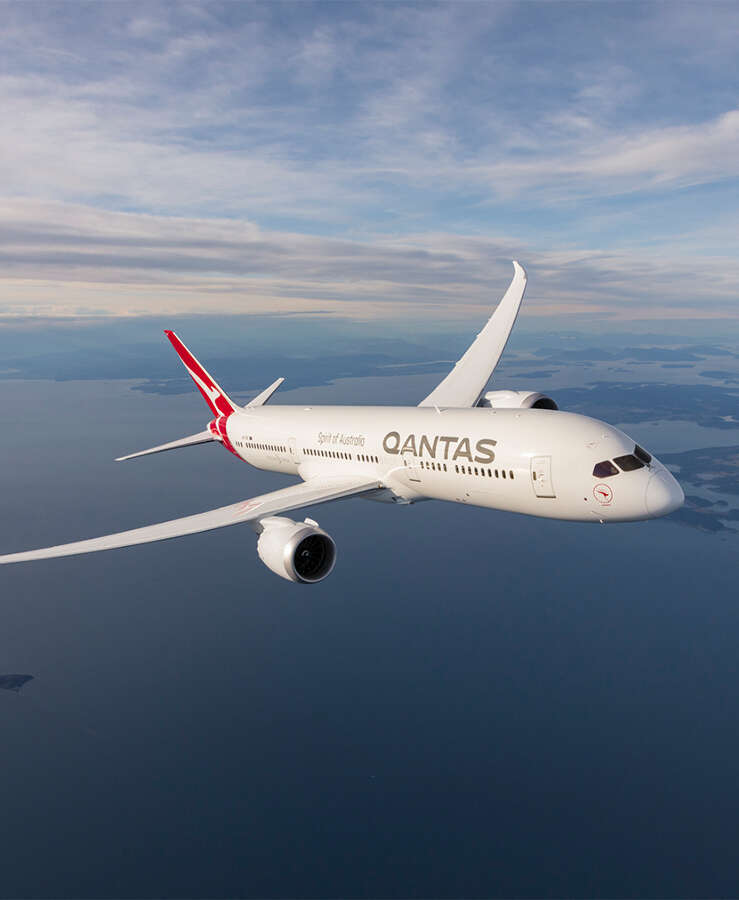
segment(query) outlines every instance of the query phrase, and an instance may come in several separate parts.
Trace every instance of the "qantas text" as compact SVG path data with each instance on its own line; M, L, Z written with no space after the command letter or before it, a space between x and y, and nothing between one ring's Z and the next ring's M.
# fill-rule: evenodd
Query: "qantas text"
M496 457L492 448L498 443L493 439L479 439L472 448L470 439L466 437L448 436L434 436L409 434L403 441L400 433L392 430L383 437L383 449L390 454L401 454L405 452L410 452L419 457L427 456L432 459L439 459L450 460L465 459L471 462L484 463L492 463Z

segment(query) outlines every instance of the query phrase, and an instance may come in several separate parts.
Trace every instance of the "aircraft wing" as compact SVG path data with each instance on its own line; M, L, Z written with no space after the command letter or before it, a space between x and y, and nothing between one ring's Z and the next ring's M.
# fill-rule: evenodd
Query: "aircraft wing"
M477 337L449 374L418 406L424 407L472 407L476 406L504 350L518 313L527 283L526 273L517 261L513 261L514 276L508 289L489 320Z
M80 554L124 547L144 543L165 540L185 535L258 520L304 507L352 496L380 488L379 481L356 477L320 477L282 489L223 507L198 514L100 537L41 549L0 556L0 564L4 564Z

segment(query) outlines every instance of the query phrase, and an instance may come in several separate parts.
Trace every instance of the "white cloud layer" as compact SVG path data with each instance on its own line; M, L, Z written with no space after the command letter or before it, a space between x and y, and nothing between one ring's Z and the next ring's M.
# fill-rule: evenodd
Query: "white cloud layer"
M739 318L734 289L739 281L739 262L705 257L689 259L643 251L630 253L537 248L503 236L452 236L441 232L357 240L260 229L253 224L225 219L198 219L103 211L88 207L14 200L0 206L0 266L4 272L3 315L136 315L185 312L319 312L363 318L432 315L442 319L479 314L498 300L511 276L510 260L518 256L530 272L527 314L599 314L607 318L712 317Z
M4 3L0 34L0 167L1 313L92 309L134 314L149 308L194 309L316 308L378 314L410 304L488 303L491 278L505 280L503 258L528 257L541 307L583 304L594 310L692 310L691 314L732 315L736 306L737 183L739 179L739 112L734 53L739 17L735 5L710 5L710 17L682 4L224 4L88 4Z

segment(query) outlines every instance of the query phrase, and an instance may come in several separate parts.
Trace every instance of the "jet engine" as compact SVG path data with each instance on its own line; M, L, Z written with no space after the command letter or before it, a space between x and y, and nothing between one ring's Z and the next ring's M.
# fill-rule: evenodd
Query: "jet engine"
M549 397L539 392L528 390L515 391L511 390L487 391L478 402L477 406L498 409L537 409L558 410L557 404Z
M286 517L267 517L259 521L262 530L257 543L258 554L263 563L272 571L281 577L296 583L316 583L327 577L333 569L336 556L336 548L333 539L319 527L317 522L307 518L302 522L296 522Z

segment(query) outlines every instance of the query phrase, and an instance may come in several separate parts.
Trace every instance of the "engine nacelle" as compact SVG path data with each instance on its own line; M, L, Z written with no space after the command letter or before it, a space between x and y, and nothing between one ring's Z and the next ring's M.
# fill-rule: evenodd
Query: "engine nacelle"
M558 410L557 404L549 397L541 393L528 390L517 391L511 390L499 390L486 392L477 404L480 407L499 409L539 409Z
M327 577L334 567L336 556L336 548L333 539L319 527L317 522L307 518L301 524L285 517L267 517L260 520L262 531L258 540L257 548L260 559L271 571L288 580L298 583L316 583Z

